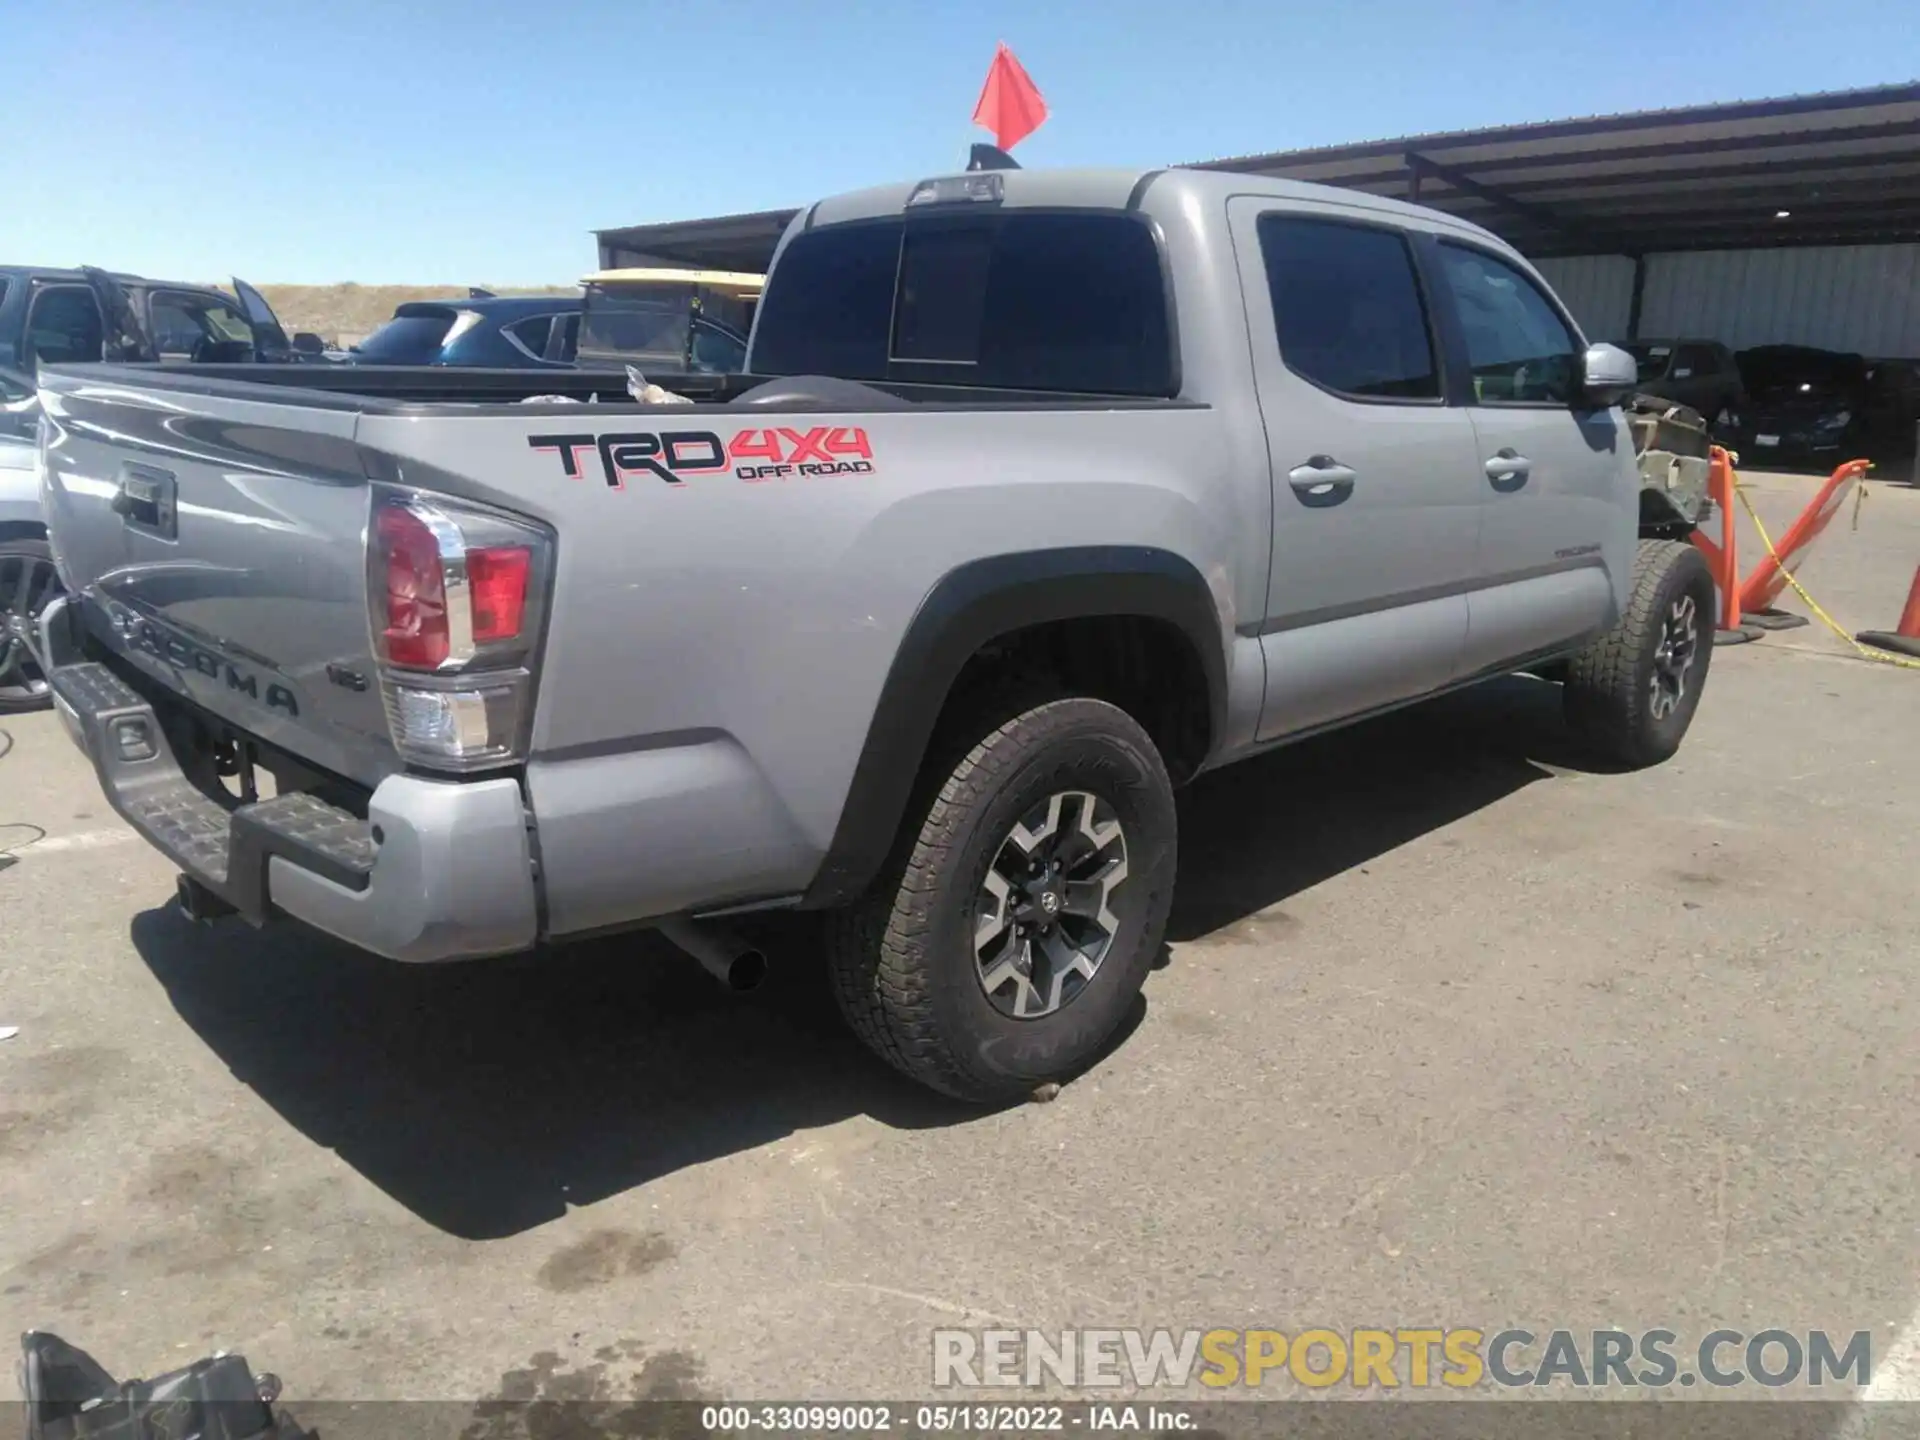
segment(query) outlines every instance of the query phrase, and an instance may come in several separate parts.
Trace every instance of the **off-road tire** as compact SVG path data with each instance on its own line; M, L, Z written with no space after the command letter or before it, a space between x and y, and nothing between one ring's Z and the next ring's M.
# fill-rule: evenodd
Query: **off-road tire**
M937 745L890 862L865 896L827 919L829 969L839 1010L863 1041L896 1068L940 1093L987 1104L1018 1098L1043 1083L1068 1080L1094 1061L1123 1022L1163 942L1176 865L1177 823L1170 779L1153 741L1125 711L1103 701L1081 697L1035 700L1030 695L1002 702ZM1111 902L1121 925L1084 990L1049 1015L1017 1020L994 1008L981 983L974 942L976 907L987 871L1012 826L1032 807L1063 791L1088 791L1111 808L1123 827L1129 867Z
M1640 540L1635 560L1628 603L1619 624L1569 659L1562 700L1568 722L1599 755L1633 770L1665 762L1677 751L1689 727L1704 690L1713 651L1715 584L1703 556L1690 544L1683 541ZM1655 715L1653 700L1654 677L1668 619L1677 603L1692 599L1696 639L1683 693L1669 714Z
M23 571L17 568L30 565L36 568L41 582L31 598L31 616L36 617L43 605L61 592L56 576L48 589L47 582L51 569L51 550L47 541L37 537L0 538L0 582L14 581ZM50 692L28 695L13 691L11 685L23 675L10 662L6 671L0 673L0 700L0 715L18 714L44 709L52 705ZM11 602L15 599L12 584L0 585L0 651L5 651L4 628Z

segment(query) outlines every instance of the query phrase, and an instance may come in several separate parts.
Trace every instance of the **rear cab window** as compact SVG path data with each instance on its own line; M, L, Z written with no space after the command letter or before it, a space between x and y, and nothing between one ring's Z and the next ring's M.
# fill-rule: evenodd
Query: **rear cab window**
M1439 401L1443 390L1430 323L1407 240L1400 232L1356 223L1307 218L1276 212L1259 217L1258 233L1282 358L1292 372L1342 397L1362 401Z
M795 236L783 252L759 308L752 364L758 375L822 374L851 379L962 385L984 388L1151 397L1177 395L1178 379L1166 283L1155 233L1141 216L1123 212L1010 210L981 213L940 213L824 227Z

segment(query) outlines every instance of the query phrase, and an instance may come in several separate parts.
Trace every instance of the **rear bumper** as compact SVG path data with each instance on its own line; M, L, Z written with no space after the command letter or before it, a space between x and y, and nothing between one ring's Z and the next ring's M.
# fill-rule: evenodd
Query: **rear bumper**
M387 777L372 794L365 821L308 795L290 794L229 808L202 793L180 766L153 706L105 666L81 660L60 663L56 618L41 631L59 714L92 762L107 800L130 825L193 879L256 926L282 912L368 951L402 961L438 961L504 953L525 948L537 938L538 918L527 818L518 782L510 778L461 783L403 775Z

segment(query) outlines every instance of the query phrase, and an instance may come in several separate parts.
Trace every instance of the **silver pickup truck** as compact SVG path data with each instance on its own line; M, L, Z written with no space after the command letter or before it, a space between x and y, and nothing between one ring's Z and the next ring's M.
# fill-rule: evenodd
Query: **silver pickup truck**
M738 961L726 915L776 906L827 910L833 983L846 1018L891 1063L946 1093L989 1100L1075 1073L1113 1033L1159 949L1176 875L1175 787L1204 770L1505 671L1554 673L1572 723L1614 762L1650 766L1675 752L1698 704L1711 653L1712 580L1689 544L1642 535L1634 449L1617 405L1636 380L1629 357L1585 340L1533 269L1486 231L1417 207L1311 185L1182 171L976 172L846 194L804 210L781 241L752 333L748 374L673 382L693 404L635 405L615 375L53 367L43 372L42 496L68 599L49 608L36 641L59 703L118 811L180 866L189 911L299 920L386 957L427 962L505 953L548 940L656 924L721 970Z

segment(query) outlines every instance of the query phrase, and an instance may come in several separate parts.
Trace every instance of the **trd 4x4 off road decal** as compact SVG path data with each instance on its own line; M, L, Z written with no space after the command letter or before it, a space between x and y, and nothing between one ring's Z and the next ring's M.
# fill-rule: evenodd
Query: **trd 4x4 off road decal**
M818 426L803 431L785 427L741 430L727 447L738 478L752 481L845 474L872 474L872 450L863 428ZM755 460L767 462L760 464L741 464Z
M736 477L749 482L873 472L872 449L864 428L817 425L804 430L787 427L742 429L726 444L712 431L636 432L545 434L528 436L529 447L558 454L565 476L583 479L590 457L597 457L599 472L609 488L624 489L628 480L649 474L671 485L682 485L687 478L715 474L731 467Z

